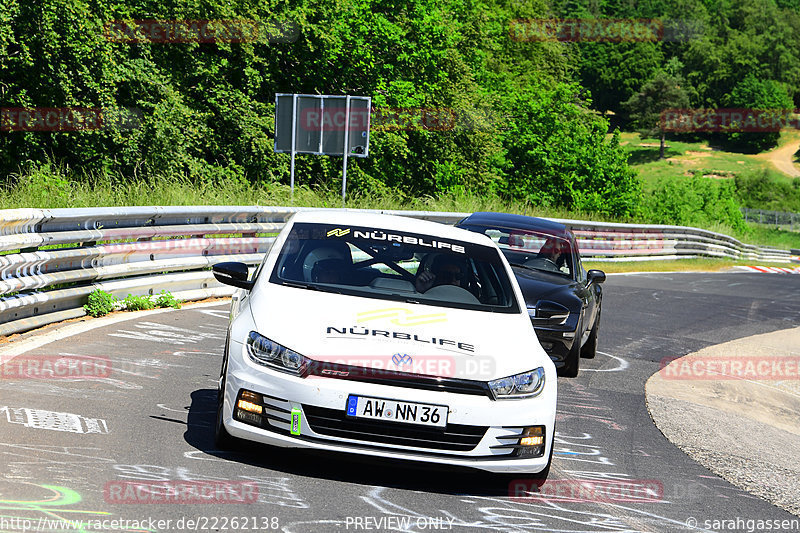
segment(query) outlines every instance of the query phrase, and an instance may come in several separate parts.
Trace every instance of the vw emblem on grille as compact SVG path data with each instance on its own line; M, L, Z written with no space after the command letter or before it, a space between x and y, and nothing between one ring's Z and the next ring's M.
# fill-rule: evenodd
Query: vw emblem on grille
M392 362L398 366L411 365L413 361L411 355L397 353L392 356Z

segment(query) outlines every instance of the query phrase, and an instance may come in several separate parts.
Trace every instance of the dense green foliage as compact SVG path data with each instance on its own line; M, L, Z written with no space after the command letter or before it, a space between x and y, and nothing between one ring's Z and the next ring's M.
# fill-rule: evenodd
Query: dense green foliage
M30 206L74 205L73 191L96 187L128 201L134 191L161 191L161 203L185 203L163 184L190 184L200 197L222 203L245 197L264 202L285 196L258 197L288 183L289 156L273 152L275 93L355 94L372 96L375 108L442 109L454 117L454 128L373 128L369 158L349 161L348 178L351 197L390 199L404 205L421 205L419 200L474 197L486 204L493 202L566 210L583 216L679 223L720 223L741 228L731 207L737 200L730 187L691 179L664 186L646 198L607 118L597 111L615 111L614 123L650 131L661 106L784 107L800 100L800 17L795 0L676 0L633 2L618 0L406 0L340 0L333 2L266 0L0 0L0 107L102 107L106 120L116 114L134 117L124 128L108 119L103 129L74 132L0 132L0 170L6 195L25 199ZM554 17L661 18L687 21L688 32L655 42L535 42L512 38L511 21ZM246 42L121 43L108 38L109 22L134 19L268 21L278 27ZM341 157L297 156L297 180L328 201L340 185ZM758 151L774 145L775 135L729 133L725 138L736 149ZM670 98L657 98L636 114L636 95L656 94L666 86L678 89Z
M273 153L274 95L279 92L371 95L375 107L446 108L455 114L453 130L373 130L369 158L350 161L348 177L352 190L397 193L408 197L459 193L504 196L625 216L634 211L641 188L615 141L606 139L607 121L591 113L570 78L572 60L559 43L518 43L508 37L509 20L545 15L545 3L487 3L421 0L397 3L374 0L344 0L336 3L223 1L99 0L0 0L0 104L5 107L100 107L110 111L131 108L140 111L141 128L58 133L14 132L0 136L0 173L8 175L49 159L79 175L95 176L104 174L126 180L182 176L194 182L287 182L288 156ZM287 39L234 43L114 43L103 34L107 22L125 19L243 19L295 24L297 31ZM302 183L335 189L340 175L341 158L299 156L297 178Z
M784 180L779 180L769 177L765 172L741 175L735 178L736 189L743 207L768 210L800 213L800 178L796 178L790 183Z
M671 60L678 60L692 108L722 108L727 107L760 108L765 104L772 108L789 109L800 105L800 10L795 0L668 0L633 2L618 0L554 0L553 16L580 18L658 19L664 23L664 37L653 42L583 42L566 45L576 50L579 57L578 66L581 82L593 95L597 108L624 114L621 123L626 123L623 103L635 94ZM731 134L728 138L733 148L759 152L776 144L777 136L763 133ZM750 90L755 84L764 89L758 97ZM704 134L706 138L717 138L712 134Z
M694 176L680 179L666 180L658 184L653 192L645 197L650 220L655 223L694 226L708 226L716 222L724 224L738 231L744 231L746 227L736 196L736 189L733 182L726 180L713 180Z

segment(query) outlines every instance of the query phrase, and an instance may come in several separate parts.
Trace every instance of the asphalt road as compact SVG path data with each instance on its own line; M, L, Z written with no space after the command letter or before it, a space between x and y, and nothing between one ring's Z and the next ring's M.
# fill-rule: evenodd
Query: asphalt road
M606 281L599 353L595 360L583 360L579 378L560 380L555 456L546 490L552 498L508 496L514 479L464 470L433 470L375 461L366 462L339 455L317 455L252 445L235 452L217 452L213 445L214 404L227 316L227 304L187 308L108 325L37 348L31 354L88 356L110 363L110 375L98 370L97 379L36 380L6 374L0 381L0 531L96 531L100 525L107 531L213 531L280 530L288 532L347 531L560 531L564 532L703 531L797 531L796 517L744 492L701 467L665 439L651 421L645 405L644 383L664 358L687 354L700 348L749 335L800 326L800 280L796 276L732 273L728 274L673 274L612 276ZM257 501L246 503L167 503L123 503L127 481L212 481L216 480L257 487ZM620 493L590 492L576 498L570 480L618 480ZM747 435L742 435L743 454L747 452Z

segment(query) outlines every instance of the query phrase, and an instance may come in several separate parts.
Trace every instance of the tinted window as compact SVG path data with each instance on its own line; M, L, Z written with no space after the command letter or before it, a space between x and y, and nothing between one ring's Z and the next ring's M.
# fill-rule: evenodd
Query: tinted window
M571 241L567 238L542 232L511 228L468 225L463 227L472 231L486 234L496 243L511 264L519 265L529 268L556 273L573 278L576 268Z

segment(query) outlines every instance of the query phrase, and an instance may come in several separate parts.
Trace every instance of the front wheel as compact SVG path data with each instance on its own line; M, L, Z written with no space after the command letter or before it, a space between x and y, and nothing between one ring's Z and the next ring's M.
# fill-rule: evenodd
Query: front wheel
M236 439L229 434L225 427L223 422L224 410L224 396L226 384L225 375L225 370L223 370L223 374L220 379L220 384L217 396L217 403L214 439L215 446L217 450L226 450L231 449Z
M543 470L537 473L531 475L531 478L544 483L548 476L551 468L553 455L553 448L556 440L553 440L550 451L547 465Z

